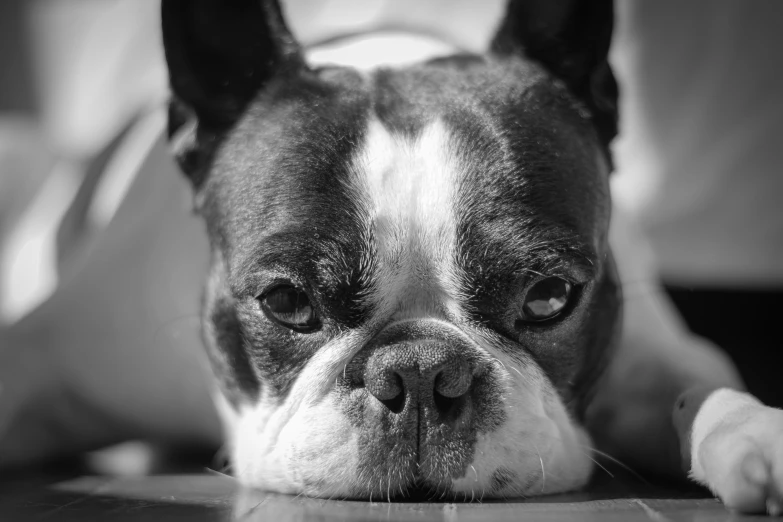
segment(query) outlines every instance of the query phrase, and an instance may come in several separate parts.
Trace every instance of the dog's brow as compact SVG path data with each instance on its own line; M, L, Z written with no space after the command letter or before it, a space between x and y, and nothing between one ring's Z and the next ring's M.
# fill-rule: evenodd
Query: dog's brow
M585 281L594 278L599 272L598 261L595 256L585 253L583 248L572 245L565 245L561 246L553 245L549 248L535 251L531 253L532 262L528 272L538 271L545 276L571 276L579 280Z
M362 270L361 263L351 263L352 254L361 254L358 245L344 246L339 239L322 236L318 237L299 231L294 232L279 232L263 237L251 248L236 255L232 280L238 289L242 288L246 279L258 272L272 269L279 272L295 274L302 278L315 279L320 283L328 285L331 281L338 283L346 276L341 272L351 272L354 277L361 274L355 273Z
M504 243L490 241L477 245L462 245L463 262L465 266L481 266L490 272L535 276L560 276L584 282L595 277L600 273L601 261L592 247L570 238L530 240L526 238Z
M572 250L566 250L554 246L548 249L534 250L519 263L518 259L515 272L532 276L542 276L546 277L555 276L564 277L581 282L585 282L597 276L599 272L598 262L594 257Z

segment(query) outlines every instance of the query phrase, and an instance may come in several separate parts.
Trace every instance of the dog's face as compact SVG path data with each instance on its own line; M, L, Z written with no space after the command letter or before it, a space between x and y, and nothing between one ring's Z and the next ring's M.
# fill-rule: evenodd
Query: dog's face
M212 246L212 266L203 303L205 339L223 397L231 409L229 433L234 472L245 483L277 491L333 497L378 498L425 492L440 497L531 495L582 486L590 473L589 440L578 423L591 388L607 356L618 310L617 290L607 243L609 215L607 144L613 133L613 83L605 59L612 9L592 7L594 31L573 30L573 19L584 19L584 7L553 10L530 1L513 3L488 55L445 57L416 65L367 73L340 67L308 68L273 2L205 0L164 0L164 36L175 97L172 107L172 138L181 164L194 182L199 213L205 218ZM519 22L529 15L541 18L541 25Z

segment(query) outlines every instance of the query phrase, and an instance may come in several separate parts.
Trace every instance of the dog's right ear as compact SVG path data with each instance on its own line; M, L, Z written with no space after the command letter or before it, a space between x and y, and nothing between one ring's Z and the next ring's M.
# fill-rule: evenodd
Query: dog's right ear
M508 0L507 11L491 44L491 52L500 55L524 55L539 62L557 77L564 81L572 93L590 109L594 125L611 161L608 151L609 144L617 133L617 123L618 89L608 59L614 20L613 0Z
M275 77L305 69L305 63L299 46L285 23L278 0L162 0L163 40L173 96L169 112L169 136L177 135L176 154L181 168L198 185L203 181L205 165L219 136L237 121L247 105L263 87ZM189 133L179 132L188 123Z

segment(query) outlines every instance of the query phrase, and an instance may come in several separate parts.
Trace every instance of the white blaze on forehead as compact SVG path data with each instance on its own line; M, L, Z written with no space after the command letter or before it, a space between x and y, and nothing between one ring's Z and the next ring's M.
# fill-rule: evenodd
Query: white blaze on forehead
M364 145L358 155L355 167L367 220L366 224L376 250L375 293L372 297L381 314L397 311L401 315L436 315L446 309L452 314L459 314L457 303L459 286L455 261L456 247L456 191L459 184L459 168L445 124L437 120L424 127L415 138L389 132L378 119L370 119Z

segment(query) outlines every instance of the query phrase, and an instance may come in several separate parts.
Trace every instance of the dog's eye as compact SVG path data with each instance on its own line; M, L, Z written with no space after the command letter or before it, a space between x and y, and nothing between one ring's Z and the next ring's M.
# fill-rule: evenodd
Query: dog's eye
M548 277L537 282L527 291L522 308L523 320L534 322L544 321L555 317L565 308L571 294L572 287L570 283L558 277Z
M318 323L315 312L308 296L303 290L292 286L278 286L260 297L259 299L261 307L269 318L285 326L298 331L308 331L317 327Z

